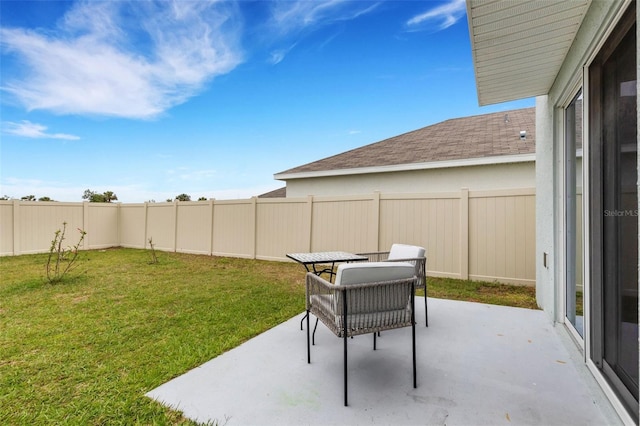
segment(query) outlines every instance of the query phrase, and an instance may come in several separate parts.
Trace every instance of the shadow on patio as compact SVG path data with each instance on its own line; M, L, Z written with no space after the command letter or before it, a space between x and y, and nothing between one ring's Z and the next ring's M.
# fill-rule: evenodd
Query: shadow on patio
M376 351L372 351L372 337L360 336L349 340L349 407L343 407L342 342L319 323L315 344L311 349L311 364L306 363L306 332L300 330L300 315L148 393L150 397L184 412L185 416L200 422L216 422L220 425L349 425L372 424L407 425L427 424L454 425L596 425L621 424L618 418L582 362L580 354L560 325L554 327L542 311L429 298L429 328L424 328L424 304L417 300L416 333L418 361L418 388L413 390L411 382L411 328L383 332Z

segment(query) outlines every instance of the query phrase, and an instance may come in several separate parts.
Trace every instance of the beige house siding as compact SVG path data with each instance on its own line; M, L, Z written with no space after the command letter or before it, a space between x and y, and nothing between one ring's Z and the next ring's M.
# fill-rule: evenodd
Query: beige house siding
M287 180L287 197L302 197L310 195L321 196L339 196L371 193L377 191L384 193L448 192L457 191L464 186L472 190L488 190L526 188L535 187L535 164L533 160L524 162L499 164L475 165L467 166L391 172L319 177L312 177Z

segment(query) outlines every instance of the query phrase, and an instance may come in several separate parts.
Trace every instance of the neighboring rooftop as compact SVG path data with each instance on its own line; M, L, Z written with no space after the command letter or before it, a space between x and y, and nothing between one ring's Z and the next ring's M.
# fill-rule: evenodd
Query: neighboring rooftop
M535 107L522 109L451 119L397 136L281 172L275 175L277 179L286 175L301 173L388 166L458 160L535 153ZM523 140L520 134L526 131L526 136Z
M282 187L260 195L259 194L258 198L286 198L286 187Z

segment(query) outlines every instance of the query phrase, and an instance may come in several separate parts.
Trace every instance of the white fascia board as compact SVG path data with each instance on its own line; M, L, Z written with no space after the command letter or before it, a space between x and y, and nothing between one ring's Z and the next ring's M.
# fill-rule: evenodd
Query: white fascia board
M368 174L395 172L462 167L515 163L531 162L535 162L535 153L529 154L508 155L444 161L415 163L381 166L343 169L293 173L282 173L274 174L274 179L281 180L338 176Z

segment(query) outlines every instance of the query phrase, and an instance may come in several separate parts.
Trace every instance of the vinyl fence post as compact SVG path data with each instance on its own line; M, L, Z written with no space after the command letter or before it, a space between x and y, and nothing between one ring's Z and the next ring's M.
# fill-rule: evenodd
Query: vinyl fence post
M20 200L13 200L13 251L13 255L21 255L20 238L22 232L21 227L21 223Z
M214 251L214 216L215 202L215 198L211 198L209 199L210 209L210 224L211 228L210 239L210 244L209 255L213 255Z
M252 227L251 232L253 239L252 251L251 256L252 260L257 258L257 223L258 211L257 213L258 206L257 197L253 196L251 199L252 207L252 218L251 225Z
M89 238L91 238L91 232L89 232L90 223L89 218L90 217L89 212L90 206L88 201L84 201L82 204L83 216L82 230L87 232L83 240L81 249L86 250L90 248Z
M173 242L173 252L177 252L178 230L178 211L179 207L178 205L179 201L177 200L178 199L174 200L174 208L173 206L174 212L174 223Z
M373 205L372 226L372 239L375 243L375 247L371 250L367 249L367 251L380 251L383 248L380 248L380 197L380 191L374 191L372 201Z
M307 230L306 234L307 238L305 243L307 248L307 251L310 252L312 251L313 234L313 209L314 197L310 195L307 198L307 210L306 214L307 222Z
M469 277L469 188L461 188L460 199L460 278L466 281Z
M148 218L149 202L145 202L144 205L144 225L143 223L144 229L144 238L142 244L142 248L146 249L146 246L148 238Z

